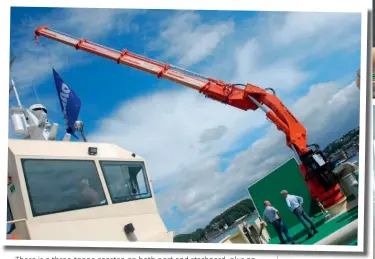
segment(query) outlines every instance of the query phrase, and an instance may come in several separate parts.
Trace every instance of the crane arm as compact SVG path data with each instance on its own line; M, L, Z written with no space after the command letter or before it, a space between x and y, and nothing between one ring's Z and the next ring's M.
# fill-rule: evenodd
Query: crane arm
M38 36L43 36L86 52L106 58L120 64L126 65L171 81L191 88L196 90L208 97L215 100L232 106L242 110L256 110L260 107L266 114L267 118L273 122L277 128L285 133L287 146L289 147L299 155L309 152L306 141L306 129L283 104L277 96L268 92L264 89L251 84L242 85L244 88L237 87L241 84L230 84L217 80L205 77L197 74L171 65L167 63L162 63L130 52L126 50L118 51L89 41L85 39L80 39L49 29L46 25L36 29L35 34L36 41Z

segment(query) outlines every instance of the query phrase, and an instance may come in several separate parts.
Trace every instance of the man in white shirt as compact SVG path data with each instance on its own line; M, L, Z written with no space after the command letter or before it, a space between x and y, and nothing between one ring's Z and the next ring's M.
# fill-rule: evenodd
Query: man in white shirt
M263 220L271 224L272 224L278 235L281 244L285 244L286 243L283 237L283 232L290 244L296 244L293 239L289 236L288 230L284 223L281 219L279 212L276 208L272 207L271 203L268 201L264 201L265 209L263 215Z
M303 202L303 198L299 196L288 194L287 190L282 190L281 194L285 199L288 207L290 211L292 211L303 225L308 232L308 238L306 239L310 239L314 234L318 233L316 226L305 212L302 206ZM310 224L309 228L306 222L306 221Z

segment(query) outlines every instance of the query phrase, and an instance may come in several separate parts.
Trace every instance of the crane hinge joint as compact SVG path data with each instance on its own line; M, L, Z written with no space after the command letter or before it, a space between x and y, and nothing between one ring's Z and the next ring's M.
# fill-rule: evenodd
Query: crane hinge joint
M83 39L79 40L79 41L75 46L75 47L78 51L80 49L82 44L88 41L86 40L88 39Z
M210 79L204 86L199 89L199 93L203 93L207 98L206 92L210 86L211 82Z
M224 83L221 81L220 81L210 78L207 79L208 81L204 86L199 89L199 93L205 93L211 86L211 84L214 84L220 86L224 86Z
M126 54L130 52L125 49L121 52L120 56L117 60L117 64L120 64L121 59L126 55L128 55Z
M168 64L163 65L165 66L160 70L161 71L157 73L157 77L160 78L164 77L163 76L170 67L170 64L166 63Z

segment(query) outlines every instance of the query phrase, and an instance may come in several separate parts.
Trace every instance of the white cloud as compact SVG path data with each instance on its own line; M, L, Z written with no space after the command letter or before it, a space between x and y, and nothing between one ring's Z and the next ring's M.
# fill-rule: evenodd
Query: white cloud
M281 54L282 58L277 58L277 57L269 62L264 62L269 56L268 51L270 51L265 42L260 39L253 38L248 40L245 44L237 48L235 59L237 69L234 74L233 77L236 82L247 82L264 87L272 87L280 89L283 91L288 91L297 87L311 77L310 72L304 71L302 67L299 67L298 62L292 58L293 56L286 57ZM279 87L281 83L283 87Z
M245 22L236 24L233 35L224 39L221 48L217 48L209 64L213 64L202 69L204 74L216 78L238 83L250 83L264 87L273 87L284 95L290 93L315 76L313 71L309 70L309 65L335 54L346 51L358 50L361 38L360 15L343 13L308 13L296 12L292 13L276 12L259 14L258 17L249 19Z
M323 50L328 47L331 51L333 48L340 49L356 43L360 40L360 30L358 30L358 24L360 24L360 15L355 13L351 14L347 13L312 13L294 12L296 13L291 13L274 21L274 30L272 32L272 42L276 45L286 46L295 44L295 42L299 42L305 46L309 46L308 52L309 51ZM280 26L275 26L276 22Z
M162 58L168 59L172 57L177 59L177 64L185 67L193 65L198 63L208 56L210 56L217 46L221 43L224 38L229 36L232 34L234 27L233 21L229 21L223 22L202 24L200 20L200 15L193 12L177 12L177 14L164 20L161 26L161 30L158 41L151 42L149 46L151 50L161 50L163 54Z
M154 172L152 176L153 180L158 180L176 174L180 169L191 168L197 163L200 167L202 162L225 151L242 135L262 125L265 121L261 113L248 113L205 98L190 90L183 89L175 91L157 93L146 98L140 98L125 104L112 114L89 139L102 140L118 143L124 147L148 159L148 163ZM214 131L218 128L226 130L214 138L206 133ZM121 139L117 134L121 128ZM155 150L159 150L157 156Z

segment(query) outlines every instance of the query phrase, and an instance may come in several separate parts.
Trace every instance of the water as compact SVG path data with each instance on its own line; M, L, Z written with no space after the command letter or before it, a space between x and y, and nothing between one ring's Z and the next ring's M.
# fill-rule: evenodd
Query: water
M357 161L359 161L359 153L356 154L356 155L352 157L345 161L345 162L349 162L353 163Z

